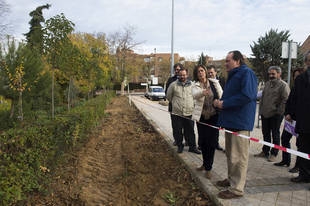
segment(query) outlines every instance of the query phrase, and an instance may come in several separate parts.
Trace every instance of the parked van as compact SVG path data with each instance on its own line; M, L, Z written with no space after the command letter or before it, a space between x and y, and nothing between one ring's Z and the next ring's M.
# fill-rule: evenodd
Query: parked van
M164 89L160 86L149 86L148 90L145 95L145 97L146 97L152 100L159 100L161 99L166 100L166 97Z

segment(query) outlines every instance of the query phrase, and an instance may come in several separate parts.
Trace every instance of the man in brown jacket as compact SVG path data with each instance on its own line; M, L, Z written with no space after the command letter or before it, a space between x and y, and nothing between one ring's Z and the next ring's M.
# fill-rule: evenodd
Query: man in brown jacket
M285 105L290 91L288 84L281 79L281 68L277 66L271 66L268 70L269 79L266 83L264 88L260 102L259 114L261 115L262 123L262 130L264 141L271 143L271 136L272 138L272 143L280 146L280 127L283 117L285 109ZM261 153L254 155L257 157L264 157L269 159L267 161L274 162L278 153L278 149L272 148L271 151L269 146L264 145Z

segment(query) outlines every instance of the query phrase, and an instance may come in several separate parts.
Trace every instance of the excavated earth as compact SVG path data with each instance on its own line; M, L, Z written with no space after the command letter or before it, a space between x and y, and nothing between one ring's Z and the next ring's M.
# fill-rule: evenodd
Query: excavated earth
M129 105L126 97L115 97L106 109L106 114L102 121L102 124L94 131L89 140L82 149L69 155L68 160L55 171L52 176L52 183L46 194L35 195L29 199L27 205L42 205L59 206L63 205L118 206L150 206L154 205L163 206L173 205L186 206L193 206L212 205L206 194L196 185L192 179L190 174L179 160L175 158L164 139L157 133L153 129L135 107Z

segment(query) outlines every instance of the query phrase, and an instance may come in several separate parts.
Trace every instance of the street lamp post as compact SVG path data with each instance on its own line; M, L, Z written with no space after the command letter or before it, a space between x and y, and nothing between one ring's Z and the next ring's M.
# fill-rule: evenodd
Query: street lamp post
M171 36L171 66L170 73L172 77L174 73L173 64L174 66L174 0L172 0L172 21Z
M158 73L156 69L156 48L154 48L154 76L158 76Z
M288 85L290 85L290 81L291 67L291 58L292 60L291 55L292 57L291 53L292 55L291 49L292 45L291 47L292 43L292 41L288 41L288 75L287 79L288 77L287 81Z

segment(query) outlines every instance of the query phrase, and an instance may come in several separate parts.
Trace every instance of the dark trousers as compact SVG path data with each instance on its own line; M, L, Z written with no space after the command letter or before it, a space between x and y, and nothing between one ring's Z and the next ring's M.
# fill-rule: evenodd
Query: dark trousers
M176 116L174 114L170 113L171 120L172 130L174 140L176 143L176 130L175 127L176 129L176 124L174 120L174 116Z
M183 117L175 115L171 115L173 127L174 127L173 131L173 135L175 139L177 146L179 146L183 145L183 134L185 138L186 139L190 148L195 148L196 146L194 130L194 121L191 120L191 116Z
M219 148L220 147L219 142L219 131L216 136L216 147L214 148ZM198 134L198 145L201 149L202 146L201 145L201 138Z
M278 145L280 144L280 127L283 117L283 115L275 115L269 118L266 118L262 116L262 130L264 141ZM271 155L277 156L278 152L278 149L272 148L271 151L269 146L264 145L262 149L265 155L268 156L269 156L269 151Z
M177 122L173 120L175 118L172 116L177 116L171 113L170 114L171 119L172 131L174 140L176 143L176 137L177 133L176 135L177 129L174 128L177 128ZM186 136L184 138L186 143L187 141L188 143L188 140Z
M287 148L291 148L290 145L290 141L292 137L292 134L288 132L284 129L283 130L281 137L281 142L282 146ZM290 164L291 160L291 154L286 152L282 151L282 161L286 163ZM298 164L300 160L300 158L298 155L296 158L296 162L294 167L298 167ZM296 141L297 150L299 151L298 146L298 137Z
M298 137L298 147L299 151L308 154L310 154L310 133L300 133ZM300 158L299 163L298 161L299 171L299 176L308 180L310 180L310 160L308 160L304 158Z
M197 123L197 125L198 135L200 140L200 144L203 160L203 165L207 171L211 170L214 160L215 149L216 147L218 142L219 130L213 128L206 125L201 124ZM200 122L205 123L212 125L217 125L218 115L213 115L210 119L206 120L202 117L200 118Z
M299 168L300 161L302 158L298 156L296 158L295 166L293 167ZM297 151L300 151L300 144L299 140L301 140L297 137L296 136L296 141Z
M284 129L283 130L281 137L281 142L282 146L287 148L291 148L290 141L292 137L292 134L288 132ZM284 162L288 164L290 164L291 160L291 154L286 152L282 151L282 162Z

